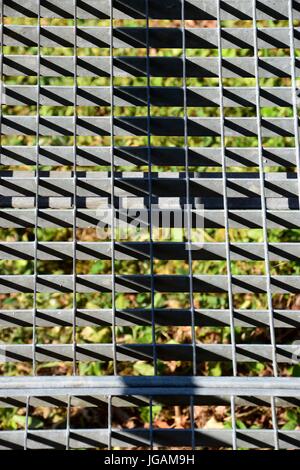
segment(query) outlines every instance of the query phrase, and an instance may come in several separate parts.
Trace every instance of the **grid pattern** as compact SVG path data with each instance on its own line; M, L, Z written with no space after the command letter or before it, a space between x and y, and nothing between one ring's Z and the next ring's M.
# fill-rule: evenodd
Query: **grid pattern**
M298 117L298 92L300 33L300 2L275 0L124 0L63 0L25 0L21 3L10 0L1 1L1 142L0 257L4 262L0 277L0 327L9 331L27 331L24 342L17 339L0 345L0 359L8 376L17 364L29 364L29 378L0 378L0 405L26 409L24 430L0 430L0 448L182 447L281 448L299 447L298 431L279 428L278 411L285 407L298 407L299 380L282 377L298 355L297 332L300 323L299 292L300 165ZM189 427L184 429L155 429L154 408L158 406L188 406ZM30 429L32 409L51 406L65 409L65 429ZM240 429L235 414L243 406L268 407L271 416L269 429ZM227 407L231 426L222 430L196 426L195 412L205 405ZM117 422L119 408L149 407L150 429L121 429ZM97 407L103 419L101 428L73 429L72 408ZM67 364L64 379L51 377L37 378L43 364ZM88 363L108 364L105 374L112 376L78 378ZM166 327L189 329L188 340L165 339ZM153 377L127 377L136 374L135 364L148 365ZM180 362L180 376L169 378L164 365ZM134 224L140 228L139 237L135 234L125 240L120 235L120 226L128 231ZM205 377L216 364L222 364L221 378ZM55 327L62 330L60 339L52 341L48 332ZM204 339L201 332L208 328L217 335L211 340ZM83 336L82 330L101 332L94 340ZM245 376L256 375L260 364L271 378ZM260 329L265 333L255 341L251 332ZM147 339L138 339L139 328L147 332ZM246 234L242 242L236 235L240 233ZM134 333L129 340L126 328ZM104 341L100 335L108 328Z

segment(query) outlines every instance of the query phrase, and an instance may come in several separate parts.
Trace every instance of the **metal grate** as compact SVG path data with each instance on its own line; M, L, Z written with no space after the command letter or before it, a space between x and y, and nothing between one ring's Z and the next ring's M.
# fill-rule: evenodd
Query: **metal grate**
M193 447L198 448L300 448L299 431L281 425L282 408L297 408L300 404L299 379L287 377L300 352L296 338L300 320L299 295L300 162L298 120L298 91L300 35L300 2L276 0L22 0L1 1L1 230L0 326L8 342L1 341L0 407L25 410L23 425L0 431L0 449ZM35 407L64 409L64 428L35 428L33 418ZM158 407L188 409L184 430L172 425L159 428L154 417ZM236 415L242 407L266 409L271 418L265 428L243 427ZM147 408L150 425L125 427L120 422L122 411ZM227 412L227 427L196 420L202 408L221 407ZM74 409L97 408L97 421L82 428L74 418ZM188 331L184 341L167 335L171 332Z

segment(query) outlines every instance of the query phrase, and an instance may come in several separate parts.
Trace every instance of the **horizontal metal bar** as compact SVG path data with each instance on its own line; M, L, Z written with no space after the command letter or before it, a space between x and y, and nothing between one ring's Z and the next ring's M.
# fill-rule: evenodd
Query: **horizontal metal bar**
M28 397L31 406L66 407L70 399L71 406L88 407L100 406L108 402L108 397L111 396L112 405L118 407L132 407L149 405L150 399L155 403L169 405L188 405L192 395L195 405L221 404L229 405L231 396L235 396L236 406L270 406L271 397L276 397L276 403L280 406L287 406L292 407L299 406L299 383L296 379L288 380L284 378L254 377L250 378L234 377L189 377L185 376L171 377L147 376L147 380L143 377L86 377L82 378L66 376L62 377L43 376L43 381L38 377L3 377L0 381L0 408L25 407Z
M113 172L116 181L139 181L148 180L151 175L153 180L158 182L171 181L176 182L187 177L191 179L203 180L205 184L209 180L213 182L222 178L222 173L219 171L210 172L204 171L190 171L186 172L180 171L154 171L150 172L146 171L133 170L127 171L123 170L117 171ZM108 180L112 176L112 171L92 171L83 169L69 170L51 170L39 169L38 174L42 181L53 181L51 180L69 182L75 177L80 180L96 181L98 183ZM24 181L31 188L32 182L37 175L37 171L33 169L27 170L23 170L5 169L0 171L0 177L3 181L8 180L19 182ZM286 182L297 180L297 176L295 172L266 172L265 177L266 182L286 184ZM227 176L228 180L251 181L255 184L259 179L259 173L251 171L231 171L227 170Z
M5 25L3 29L3 46L18 46L37 47L39 37L41 47L59 47L74 48L74 28L70 26L42 26L39 30L38 26L15 25ZM149 28L148 34L149 48L182 48L183 34L185 35L185 47L192 49L218 49L218 28L185 28L184 33L181 28L160 27ZM111 27L102 27L88 26L77 28L77 47L86 48L109 48L111 43ZM114 48L147 48L146 27L119 27L113 29L113 35L112 44ZM290 29L285 27L277 27L275 28L257 28L258 48L269 49L290 49ZM223 49L254 49L254 40L252 28L222 28L221 32ZM300 45L299 28L294 28L294 42L297 49Z
M124 448L133 447L148 447L152 445L165 447L172 446L172 448L190 446L194 438L196 447L213 447L232 448L232 430L228 429L188 429L155 429L151 430L143 429L131 429L121 430L116 428L111 431L107 429L71 429L68 444L66 440L66 430L30 430L26 431L27 450L42 449L66 449L67 444L70 449L83 449L108 447L110 441L112 446ZM252 449L259 448L274 448L274 431L270 429L244 429L238 431L237 446L241 448L248 448ZM0 450L24 450L25 431L0 431ZM291 431L281 430L279 434L279 443L280 449L300 448L300 435L298 431Z
M16 292L33 293L36 281L36 286L37 292L56 292L73 293L73 275L38 275L36 278L32 275L0 275L0 293L11 293ZM122 293L128 293L151 292L151 276L147 275L116 275L114 279L115 283L115 292ZM100 275L76 275L76 289L78 293L97 292L112 292L112 275L98 274ZM251 275L237 275L232 277L232 285L233 293L263 293L267 292L267 280L266 276ZM193 275L193 292L200 292L223 293L228 293L228 280L226 275ZM189 292L189 277L182 275L153 275L154 290L157 292ZM300 293L300 276L294 275L271 276L271 293Z
M126 2L114 0L113 19L125 19L130 18L141 19L146 17L146 11L151 19L182 19L182 14L180 0L164 0L164 2L157 0L149 0L149 8L146 7L146 0L126 0ZM199 0L190 0L185 4L184 15L185 19L202 20L217 19L217 0L201 0L201 8L199 5ZM253 15L252 6L250 2L246 0L223 0L221 7L222 20L251 20ZM98 0L90 0L86 2L81 1L77 7L77 17L84 19L105 19L110 18L110 0L101 0L100 5ZM74 0L64 0L63 6L61 0L50 0L46 3L41 5L41 16L48 18L68 18L73 19L74 15ZM288 20L288 15L286 7L281 0L264 0L264 3L258 3L256 9L257 19L273 19L278 20L283 19ZM20 4L14 1L4 2L4 15L14 17L23 17L36 18L38 14L38 0L27 0ZM297 2L294 2L293 14L295 19L299 19L300 15Z
M37 56L31 55L3 55L3 74L7 76L36 76L40 69L40 76L53 77L73 77L75 56L40 56L40 62ZM153 77L182 77L183 69L183 59L179 57L157 57L149 56L149 75ZM147 57L113 57L114 73L115 77L147 77ZM243 77L255 78L255 57L250 57L222 58L222 78ZM109 77L111 58L96 56L79 56L77 60L77 76ZM212 57L187 57L186 62L186 77L206 78L219 77L218 66L218 58ZM281 77L291 77L292 57L264 57L259 59L259 72L260 78ZM300 61L296 58L295 62L296 70L296 76L300 77Z
M0 226L4 228L17 228L34 227L35 223L35 209L0 209ZM72 210L65 209L41 209L38 213L38 227L72 227L74 222ZM296 229L300 228L300 215L299 210L285 209L287 210L271 210L267 211L267 228L283 228ZM229 210L229 226L232 228L262 228L262 217L261 210ZM211 210L207 209L197 210L191 210L192 218L191 223L194 228L200 226L206 228L224 228L224 210ZM153 227L177 227L182 228L182 209L163 209L159 210L162 215L158 220L155 216ZM96 209L77 209L76 225L78 228L97 227L101 221L99 214ZM137 214L136 221L140 220ZM117 218L119 211L116 211ZM128 219L124 217L124 222Z
M37 146L7 146L3 145L0 159L1 165L36 165L37 157ZM74 156L73 146L39 146L39 165L64 166L72 165ZM109 166L111 161L111 147L78 146L76 158L79 166ZM188 162L190 166L221 167L221 149L217 147L189 147L188 152ZM237 147L233 148L227 147L225 151L227 167L258 167L258 148ZM161 147L150 147L150 156L153 165L164 166L184 166L184 149L179 147ZM115 166L142 165L147 164L148 158L147 147L114 147ZM266 166L292 167L296 166L296 150L292 147L281 147L276 148L263 148L264 161Z
M182 228L187 202L193 208L206 211L213 211L213 215L219 217L219 211L224 209L224 202L221 196L214 197L208 196L194 197L190 196L188 200L184 197L174 196L171 208L169 203L170 197L153 197L151 214L155 219L153 226L171 228L175 227ZM3 218L3 212L12 208L16 211L25 209L29 211L38 204L40 210L39 215L44 217L44 210L69 210L65 221L68 222L70 213L74 205L74 198L59 196L28 197L24 196L3 196L0 200L0 219ZM149 226L149 198L145 193L145 197L133 196L115 197L115 203L119 204L122 209L115 211L115 218L119 220L124 229L135 222L145 228ZM112 200L111 196L78 197L76 199L76 206L80 218L85 218L82 211L94 209L97 220L94 224L100 226L111 225L111 214L109 210L109 205ZM257 197L243 197L228 197L228 208L232 211L251 211L256 218L256 211L261 210L261 198ZM278 210L299 210L299 204L298 197L266 197L266 206L269 211ZM198 229L203 217L203 212L193 212L194 221L193 225ZM296 221L291 228L297 228ZM252 222L250 227L257 228Z
M39 87L32 85L4 85L2 103L8 105L37 105L38 92L40 94L39 99L40 105L55 106L73 106L75 95L74 87L66 86L43 86ZM164 86L160 87L149 87L149 98L152 106L183 106L184 91L182 87L173 87ZM111 96L110 87L102 87L89 86L77 88L77 105L82 106L111 106ZM218 87L187 87L187 106L204 107L220 107L220 93ZM147 88L143 86L114 87L114 106L147 106ZM225 87L223 91L224 97L224 107L256 107L256 90L252 87ZM291 107L293 100L292 89L288 87L262 87L260 91L260 101L262 107Z
M178 388L178 394L186 394L186 387L193 388L197 394L206 389L222 389L225 394L240 394L247 397L249 389L256 389L266 396L286 396L293 391L296 396L300 396L300 382L298 378L292 377L241 377L177 376L147 376L147 380L142 376L71 376L43 376L43 380L39 377L12 376L0 377L0 396L5 397L10 390L16 391L30 395L41 396L49 389L53 389L53 394L62 393L67 389L74 389L74 394L82 395L84 388L87 393L89 389L94 390L114 389L113 395L119 395L126 394L126 387L143 389L143 392L149 394L168 394L168 388Z
M49 177L44 177L42 172L38 181L30 173L22 172L18 175L17 171L6 178L6 173L0 175L1 196L20 196L33 197L37 195L43 197L73 197L75 185L77 197L109 197L112 193L112 181L108 175L100 172L88 173L86 177L78 175L75 183L74 178L67 174L52 173ZM296 173L270 173L265 176L265 198L294 198L298 196L298 186ZM243 173L232 174L227 175L227 198L257 198L261 192L259 177L257 173ZM151 192L153 197L184 197L186 193L186 181L185 175L174 173L151 174L152 188ZM119 197L129 197L134 196L147 197L149 190L149 181L147 173L133 174L123 173L123 177L115 173L114 178L114 196ZM218 173L202 174L189 174L190 188L189 194L190 198L197 197L212 197L217 198L223 195L224 190L220 184L222 176Z
M73 326L74 314L73 310L65 309L60 310L44 309L38 309L35 313L32 309L22 310L2 310L0 312L0 327L4 328L11 327L31 327L35 323L36 327ZM192 314L190 309L174 309L166 308L164 309L154 309L153 314L156 326L190 326L192 322ZM106 309L77 309L75 317L76 326L80 327L87 326L108 326L112 325L112 310L108 308ZM194 317L194 322L196 326L203 326L224 327L230 325L230 311L226 309L195 309L193 313ZM133 308L131 309L117 309L115 312L115 324L118 326L132 326L139 325L144 326L151 325L152 317L152 313L150 309L143 309ZM234 309L234 321L235 327L269 327L269 312L265 310ZM275 328L299 328L300 324L300 310L280 310L276 309L273 311L274 325Z
M272 345L268 344L236 344L236 359L238 363L269 363L272 359ZM74 349L72 344L37 344L35 348L35 357L38 362L60 361L69 362L73 360L74 356ZM113 344L77 344L75 349L76 360L80 362L103 361L111 361L113 358ZM127 361L131 362L142 361L153 361L153 344L116 344L116 357L118 361ZM196 346L196 353L197 361L223 362L232 361L232 348L230 344L198 344ZM155 344L157 359L164 361L192 361L193 350L193 346L189 344ZM19 362L31 362L33 359L33 349L31 344L0 344L0 363ZM276 357L278 363L289 364L293 364L294 359L299 352L299 345L295 344L289 345L281 344L276 347Z
M261 406L269 407L273 396L276 396L276 404L281 407L287 407L292 408L299 407L300 400L297 396L291 397L291 391L283 391L274 388L275 395L270 395L258 388L248 388L248 395L237 394L237 390L233 388L220 393L220 388L197 388L186 386L183 395L178 388L169 388L170 392L167 396L159 387L125 387L122 389L98 386L96 389L88 388L76 389L76 396L71 396L74 392L74 388L66 388L60 391L51 388L45 389L43 395L39 397L39 392L35 394L36 389L30 389L34 395L16 390L8 390L9 396L0 397L0 408L22 408L26 407L27 399L30 398L30 406L35 407L59 408L67 407L69 400L71 406L92 408L93 407L102 407L108 404L109 396L112 396L111 401L113 407L128 407L132 408L144 406L149 406L151 402L155 404L169 406L178 406L190 405L191 397L193 395L194 404L202 406L213 405L221 405L229 406L231 397L235 395L235 400L236 406ZM278 398L279 392L284 396Z
M107 406L109 394L117 393L111 399L112 407L128 407L132 408L149 406L151 402L155 405L176 406L190 406L191 396L193 396L194 404L199 406L216 405L230 406L230 400L232 396L236 396L235 401L236 406L251 406L270 407L271 401L273 397L260 393L260 389L248 388L250 396L236 395L236 391L232 390L231 396L224 394L215 388L195 389L192 387L186 387L186 393L178 395L179 391L171 388L169 395L161 394L157 395L158 388L126 387L125 395L118 395L118 390L115 388L105 388L100 387L93 389L76 389L77 393L76 396L72 396L73 388L66 389L59 394L55 393L55 389L48 388L41 397L30 395L30 406L35 407L59 408L67 407L70 400L70 406L93 408ZM0 408L25 408L29 395L13 390L9 390L10 396L0 397ZM300 399L289 396L285 397L286 391L281 398L276 397L276 404L281 407L287 407L292 408L299 407Z
M37 260L68 260L72 259L74 250L73 242L38 242L37 247ZM76 260L96 260L101 259L106 260L112 258L112 251L111 242L83 242L77 241L75 249ZM146 242L114 242L114 256L116 260L146 260L150 259L150 243ZM189 255L189 246L183 242L152 242L152 253L154 258L161 260L187 260ZM35 255L35 242L23 242L0 242L0 259L6 260L15 259L33 260ZM191 248L193 252L193 260L226 260L226 244L222 242L214 242L210 243L205 242L201 243L192 243ZM231 260L251 260L255 261L264 260L264 243L244 242L242 243L230 243ZM293 243L269 243L269 257L270 261L300 261L300 243L295 242Z
M36 135L38 123L36 116L16 116L4 115L2 118L2 135ZM43 117L39 116L39 131L41 136L50 136L54 135L73 136L74 130L74 117L47 116ZM88 136L110 136L111 117L78 117L76 120L76 131L77 135ZM173 117L149 117L151 135L158 136L184 136L184 119ZM114 117L114 135L119 136L143 136L147 135L147 117ZM261 118L262 133L263 137L281 136L288 137L294 137L294 120L291 118ZM258 131L256 118L225 118L224 125L225 136L235 136L256 137ZM221 132L221 124L219 118L205 118L189 118L187 123L189 136L220 136Z

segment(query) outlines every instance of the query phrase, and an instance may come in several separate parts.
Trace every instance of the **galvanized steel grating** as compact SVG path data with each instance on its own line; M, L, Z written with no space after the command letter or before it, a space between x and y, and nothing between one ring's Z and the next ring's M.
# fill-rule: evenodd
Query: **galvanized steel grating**
M164 448L300 448L299 421L300 391L299 372L300 210L299 89L300 67L300 0L106 0L2 0L1 4L1 74L0 323L0 449ZM60 417L59 427L37 419L39 408ZM78 412L92 409L90 421L78 418ZM1 418L4 409L12 409L12 422ZM294 418L286 419L286 408Z

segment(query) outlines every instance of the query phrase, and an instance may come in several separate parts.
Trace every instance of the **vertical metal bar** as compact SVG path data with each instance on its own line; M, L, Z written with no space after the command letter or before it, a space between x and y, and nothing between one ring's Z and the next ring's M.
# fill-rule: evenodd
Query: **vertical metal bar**
M273 306L271 288L271 281L268 244L267 219L267 214L265 194L265 176L263 155L260 107L260 95L259 72L259 59L258 55L259 51L258 46L257 21L256 12L256 0L253 0L253 23L254 45L255 74L256 84L256 109L259 159L259 170L261 199L262 219L263 231L264 253L266 277L267 283L267 293L269 316L270 337L272 349L272 354L273 372L274 376L278 376L278 372L276 352L276 337L274 323ZM275 449L279 449L278 428L276 418L276 411L274 399L271 397L271 405L273 421L274 437Z
M151 99L150 88L151 84L150 79L150 54L149 31L149 0L146 0L145 8L146 22L146 65L147 87L147 146L148 168L148 185L149 197L148 201L149 227L149 252L150 256L151 298L151 322L152 334L153 356L153 369L154 375L157 375L157 365L156 340L154 306L154 298L155 294L154 277L153 252L153 238L152 215L152 172L151 149ZM153 425L153 398L151 395L149 402L150 420L149 424L150 440L150 448L152 451L154 446Z
M297 170L298 190L299 208L300 210L300 149L299 126L298 110L297 93L296 66L295 49L294 33L293 0L289 0L289 25L290 47L291 73L291 87L293 107L294 128L295 142L296 162Z
M0 68L1 66L0 75L0 94L1 92L0 99L0 153L1 158L3 153L2 144L2 120L3 108L2 110L3 103L3 99L4 89L3 82L4 78L3 73L3 65L4 57L3 50L4 28L4 0L1 0L1 34L0 55L0 61L1 59Z
M183 94L184 116L184 141L185 163L186 196L186 202L184 210L187 210L187 216L185 219L185 213L183 218L187 223L187 237L186 234L188 254L189 276L189 300L191 311L191 322L192 352L192 371L193 375L197 375L197 362L196 347L195 324L195 313L193 283L193 270L192 247L192 236L191 227L192 223L191 218L190 188L189 173L189 165L188 132L188 123L187 100L187 82L186 59L185 21L185 0L181 0L181 17L182 39L182 51L183 83Z
M268 240L267 223L267 213L265 191L265 178L263 154L262 134L261 129L260 100L259 68L259 59L258 55L259 51L258 46L257 23L256 12L256 0L253 0L253 26L254 48L255 76L256 100L256 110L257 128L258 144L259 166L260 189L261 195L261 202L262 222L263 232L264 254L266 277L268 307L269 317L270 335L272 350L272 356L273 372L274 376L278 375L276 351L276 337L274 324L273 307L271 288L271 280L269 260Z
M195 425L194 402L194 397L195 396L191 395L190 400L190 414L191 432L191 446L192 450L195 450L196 448L196 444Z
M278 426L276 410L276 400L274 396L271 396L271 404L272 420L272 424L274 432L274 448L275 450L279 450L279 443Z
M2 137L2 128L3 106L3 101L4 88L3 83L4 77L3 73L4 51L3 53L4 27L4 0L1 0L1 34L0 55L0 61L1 59L0 68L1 66L0 75L0 163L2 163L3 148L2 146L3 142ZM27 436L26 434L24 441L24 449L26 448L27 442Z
M230 404L231 410L231 416L232 434L232 446L233 450L237 450L237 432L236 425L235 406L235 396L231 396L231 400Z
M73 81L74 107L73 114L74 123L73 132L73 179L74 183L73 198L73 232L72 236L73 242L73 258L72 262L73 280L73 321L72 325L73 331L73 375L76 375L77 371L76 356L76 327L77 297L76 272L77 270L76 256L77 252L77 231L76 227L77 219L77 52L78 54L77 47L77 0L74 0L74 10L73 14L74 18L74 39L73 37L74 45L74 58Z
M110 394L108 397L108 424L107 422L108 430L108 450L111 451L112 449L112 397Z
M25 424L24 435L24 445L23 443L24 450L27 450L28 446L28 434L29 420L30 402L30 396L29 394L26 398Z
M218 53L219 57L218 64L219 84L220 114L221 151L222 163L222 172L224 221L225 235L226 257L227 282L228 284L228 300L230 316L230 333L231 337L232 359L233 375L236 376L237 372L236 346L235 337L234 314L232 283L231 258L230 238L229 231L229 218L228 201L227 178L225 146L224 117L224 103L223 82L222 59L222 38L221 15L221 0L218 0L217 16L218 34Z
M39 206L39 170L40 140L40 64L41 48L40 44L41 34L41 4L39 0L38 5L37 33L38 37L37 58L37 89L36 120L37 118L36 127L36 170L35 175L36 183L35 206L34 248L34 282L33 305L33 319L32 342L32 371L33 375L36 375L36 346L37 342L36 325L37 303L37 289L38 267L38 228Z
M146 64L147 86L147 146L148 168L148 186L149 196L148 200L149 208L148 206L149 222L149 244L150 264L151 300L151 322L152 334L153 356L153 367L154 375L157 375L157 362L156 341L155 320L154 307L155 297L154 274L153 240L152 211L152 172L151 149L151 103L150 60L149 28L149 0L146 0Z
M70 423L71 405L71 397L72 396L68 395L67 400L67 407L66 426L66 450L70 450Z
M296 162L297 170L298 192L298 197L299 211L300 209L300 149L299 126L298 110L297 91L297 81L296 68L295 45L294 25L293 6L293 0L289 0L289 25L290 47L291 73L291 87L293 107L294 126L295 144ZM276 400L272 396L271 400L273 429L275 430L275 449L280 449L279 442L278 429L278 425L276 411Z
M2 145L3 143L2 136L2 127L3 105L3 99L4 89L3 82L4 78L3 73L3 67L4 55L3 51L4 29L4 0L1 0L1 34L0 55L0 61L1 59L0 68L1 66L0 75L0 165L2 162L3 149ZM26 448L27 442L27 435L24 441L24 449Z
M222 41L221 8L221 1L218 0L217 7L218 46L218 73L219 77L220 121L221 145L222 173L224 223L226 254L227 287L228 291L228 302L230 317L230 332L231 342L232 364L233 376L237 376L238 369L237 365L235 333L234 312L232 282L231 259L231 253L229 229L228 191L227 190L227 171L225 147L224 114L224 99L223 86ZM232 443L234 451L237 447L236 442L236 433L235 410L234 401L231 400L232 433Z
M114 156L115 149L114 128L114 47L113 43L114 37L114 15L113 0L111 0L110 3L110 72L111 106L111 178L111 254L112 298L112 332L113 354L113 365L114 375L117 375L117 361L116 338L116 319L115 315L116 311L115 298L115 203L114 180L114 169L115 165Z

